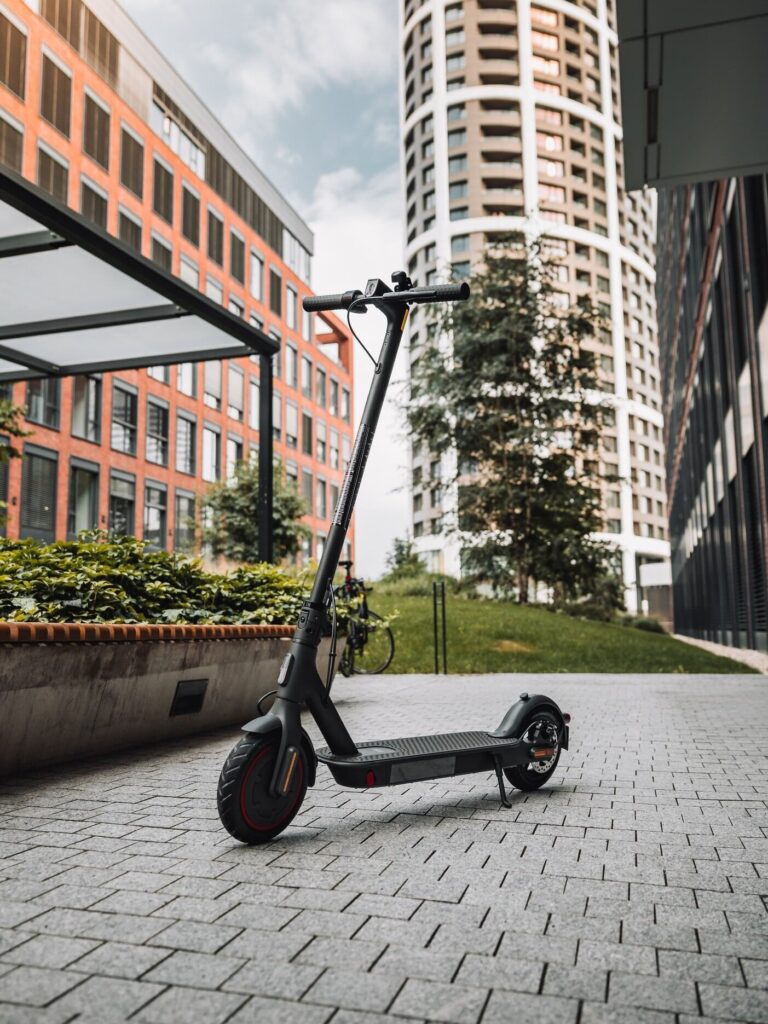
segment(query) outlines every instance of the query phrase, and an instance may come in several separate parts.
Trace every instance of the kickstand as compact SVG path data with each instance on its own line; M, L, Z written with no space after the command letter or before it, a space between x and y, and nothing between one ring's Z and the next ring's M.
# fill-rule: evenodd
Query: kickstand
M501 759L498 755L494 755L495 768L499 789L501 804L508 809L512 808L512 805L507 795L505 788L502 774Z

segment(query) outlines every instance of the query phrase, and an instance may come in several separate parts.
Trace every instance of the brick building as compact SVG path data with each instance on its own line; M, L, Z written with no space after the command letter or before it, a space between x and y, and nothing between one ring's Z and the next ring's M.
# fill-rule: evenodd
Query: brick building
M114 0L0 0L0 160L138 251L281 341L281 352L274 362L274 452L306 500L312 536L301 557L319 555L352 442L352 353L348 331L333 314L303 315L300 299L310 292L311 230ZM0 496L9 502L6 530L10 537L65 538L94 525L143 537L158 547L192 551L200 496L215 481L230 477L238 461L252 457L258 449L258 357L237 359L63 379L51 378L4 386L4 394L25 407L30 437L23 442L24 459L11 461L0 481Z

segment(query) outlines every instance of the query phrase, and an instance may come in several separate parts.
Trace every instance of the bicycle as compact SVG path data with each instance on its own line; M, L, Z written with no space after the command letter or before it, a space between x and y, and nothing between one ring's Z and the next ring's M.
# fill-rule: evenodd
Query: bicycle
M365 586L364 579L351 577L352 562L347 560L338 563L345 571L345 578L343 583L333 589L336 598L355 605L354 612L346 618L346 644L339 663L340 672L347 678L355 674L380 674L388 668L394 658L395 644L393 633L382 618L368 607L367 596L373 589Z

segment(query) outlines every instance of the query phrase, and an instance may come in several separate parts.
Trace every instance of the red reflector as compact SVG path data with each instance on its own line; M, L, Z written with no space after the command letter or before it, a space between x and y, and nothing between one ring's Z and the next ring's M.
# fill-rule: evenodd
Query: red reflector
M563 713L563 718L566 724L570 724L571 719L571 715L568 713Z
M375 778L375 774L373 770L369 770L366 775L366 785L369 787L374 787L376 779Z

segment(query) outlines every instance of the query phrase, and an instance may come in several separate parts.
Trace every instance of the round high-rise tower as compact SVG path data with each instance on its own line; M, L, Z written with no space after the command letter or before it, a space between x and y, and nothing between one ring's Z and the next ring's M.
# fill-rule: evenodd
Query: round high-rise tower
M564 304L585 293L603 310L611 328L594 341L600 364L602 385L614 404L600 452L607 536L621 551L628 605L636 606L639 564L668 558L660 391L654 287L655 206L653 194L628 194L624 191L614 0L536 0L401 0L401 160L406 223L406 262L418 284L468 272L493 234L518 232L540 240L544 251L557 257ZM444 519L452 514L453 491L440 485L444 467L427 452L412 452L412 527L419 549L431 568L458 574L460 551L456 537L441 532ZM413 366L425 337L424 320L416 317L411 328L409 354Z

